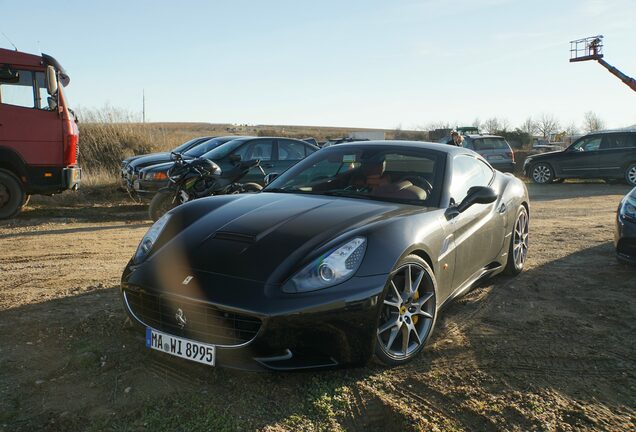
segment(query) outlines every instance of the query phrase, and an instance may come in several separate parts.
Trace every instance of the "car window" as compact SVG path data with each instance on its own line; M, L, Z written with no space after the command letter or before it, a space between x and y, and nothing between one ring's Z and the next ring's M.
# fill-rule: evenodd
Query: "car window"
M622 134L609 134L604 136L601 147L603 149L619 149L636 147L636 134L632 135Z
M306 145L300 142L288 140L279 140L278 145L278 159L282 161L285 160L290 160L297 161L303 159L305 156L305 151Z
M583 138L573 145L573 150L580 151L595 151L599 150L602 139L602 137L598 136L594 137Z
M250 153L248 156L248 160L257 159L265 161L268 161L272 159L272 154L273 144L272 140L259 140L252 143L250 147Z
M0 102L4 104L30 108L34 108L35 106L33 73L31 71L23 70L18 70L19 79L14 82L4 82L0 83Z
M191 148L184 153L184 155L197 158L202 156L205 154L207 158L207 153L229 141L227 138L214 138L200 143Z
M499 150L497 149L509 150L509 146L505 139L499 138L482 138L474 140L473 146L476 151L491 150Z
M173 149L172 151L176 153L181 153L189 149L195 143L203 141L201 138L196 138L189 140Z
M477 186L488 186L493 176L493 170L481 160L468 155L458 155L453 161L453 174L450 192L451 198L455 204L460 203L467 195L468 190L472 187Z
M266 191L300 193L337 196L424 205L438 205L441 192L443 156L436 152L423 150L368 147L333 146L315 153L288 170L269 185Z

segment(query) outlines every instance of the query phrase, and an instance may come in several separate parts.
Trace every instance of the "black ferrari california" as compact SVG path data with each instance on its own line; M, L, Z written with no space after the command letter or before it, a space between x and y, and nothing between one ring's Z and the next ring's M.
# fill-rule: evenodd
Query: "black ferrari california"
M528 250L529 199L525 185L514 176L496 171L480 156L471 150L441 144L395 141L342 144L319 150L278 177L259 193L210 197L192 202L170 211L150 228L123 273L121 291L125 307L132 320L145 328L146 347L205 364L254 369L262 368L282 370L365 364L373 356L387 365L397 365L415 358L432 334L440 309L482 278L505 272L513 276L523 270Z
M636 187L621 200L619 205L616 217L615 240L615 244L617 256L621 261L631 264L636 265Z

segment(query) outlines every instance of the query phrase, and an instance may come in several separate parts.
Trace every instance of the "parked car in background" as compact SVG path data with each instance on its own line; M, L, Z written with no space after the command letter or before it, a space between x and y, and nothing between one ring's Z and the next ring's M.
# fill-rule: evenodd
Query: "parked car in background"
M168 152L160 152L148 154L137 155L127 158L122 161L121 172L121 187L125 189L130 189L140 169L155 164L167 162L171 160L171 153L175 153L182 154L203 143L215 137L205 136L207 137L197 137L185 142Z
M473 150L483 157L496 169L503 172L513 172L515 167L515 162L514 153L510 145L503 137L495 135L480 135L464 135L463 147Z
M260 165L266 174L274 172L281 173L319 148L301 140L286 138L258 137L240 137L223 143L215 148L200 156L218 164L222 170L231 169L237 156L244 161L256 159L261 161ZM136 194L145 196L152 195L168 185L168 170L172 167L173 162L146 167L139 172L139 180L134 185ZM264 185L263 173L260 169L255 167L241 180L246 183L252 182ZM222 137L226 139L230 137Z
M636 186L632 191L625 196L621 201L617 213L615 235L615 245L618 259L636 265Z
M636 186L636 129L619 130L595 132L582 137L564 150L529 156L524 163L524 173L536 183L543 184L561 181L567 178L600 178L609 181L625 181L632 186Z
M174 163L174 159L170 153L168 159L157 163L146 165L133 171L132 179L129 182L129 188L130 192L140 198L152 197L158 190L168 185L168 170ZM245 138L241 136L223 136L205 140L188 150L182 153L177 153L186 160L189 160L198 158L221 145L238 138Z

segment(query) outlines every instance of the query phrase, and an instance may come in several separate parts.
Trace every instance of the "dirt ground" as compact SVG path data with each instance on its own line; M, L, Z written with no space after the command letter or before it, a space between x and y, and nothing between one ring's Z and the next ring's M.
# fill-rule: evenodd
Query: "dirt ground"
M143 206L121 205L87 208L70 207L54 210L36 200L17 220L0 223L0 431L66 430L77 431L318 430L389 431L412 430L466 430L633 431L636 427L636 268L617 263L611 243L616 205L629 188L622 186L570 183L537 187L531 184L531 246L527 270L514 279L499 277L482 283L472 292L443 311L429 347L410 364L390 370L373 364L364 368L304 373L247 373L186 363L145 349L142 335L128 328L118 294L118 283L122 270L148 226Z

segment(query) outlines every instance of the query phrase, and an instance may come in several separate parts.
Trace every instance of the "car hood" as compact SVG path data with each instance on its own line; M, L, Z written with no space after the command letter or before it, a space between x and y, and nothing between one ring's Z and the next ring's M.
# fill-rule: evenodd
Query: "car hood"
M548 158L555 155L560 154L565 152L565 150L556 150L558 151L553 151L535 154L527 156L526 160L527 159L537 160L539 159Z
M171 161L171 154L168 152L163 152L161 153L155 153L142 156L135 159L130 162L128 165L136 169L140 169L148 166Z
M151 172L157 172L166 171L174 165L174 162L170 160L171 161L167 162L152 164L146 166L138 171L146 173Z
M213 197L193 202L199 209L205 200L212 209L193 223L185 222L186 227L157 253L153 260L165 269L175 264L196 270L256 281L280 283L309 258L324 251L322 247L329 249L347 240L346 233L356 229L363 234L372 229L371 225L416 212L421 213L428 210L424 207L366 200L309 195L265 192L256 194L244 194L231 197ZM179 219L177 211L174 219L187 220L187 216ZM218 206L218 199L225 202ZM187 211L188 204L182 210Z

